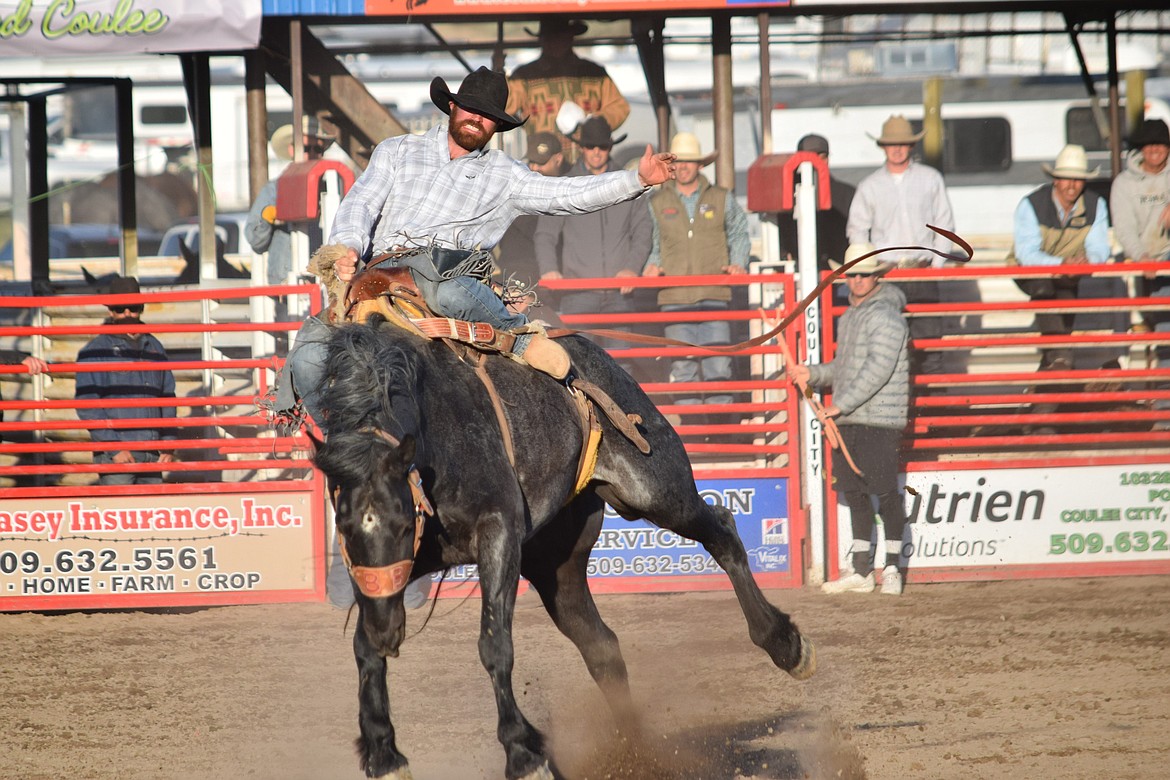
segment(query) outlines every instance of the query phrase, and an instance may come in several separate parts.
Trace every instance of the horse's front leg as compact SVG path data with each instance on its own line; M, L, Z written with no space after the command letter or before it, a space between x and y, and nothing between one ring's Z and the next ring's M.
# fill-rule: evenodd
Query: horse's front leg
M385 658L369 639L364 624L363 615L359 613L353 643L353 647L359 675L359 716L360 736L356 741L361 767L368 777L384 780L412 780L406 757L398 751L390 715L386 677L387 666Z
M494 519L478 528L478 565L482 598L481 629L478 648L481 660L492 681L498 712L498 738L506 752L505 777L509 780L551 780L555 777L545 754L543 736L522 714L515 699L512 682L514 651L512 631L515 602L520 570L520 542L514 529L504 519Z

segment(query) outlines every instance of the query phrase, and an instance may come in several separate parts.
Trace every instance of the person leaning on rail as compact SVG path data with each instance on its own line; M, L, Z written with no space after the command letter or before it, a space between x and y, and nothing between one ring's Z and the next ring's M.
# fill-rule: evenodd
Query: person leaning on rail
M17 350L0 349L0 364L7 365L23 365L29 374L38 375L48 370L48 364L43 360L24 352ZM4 420L3 410L0 408L0 423ZM3 441L3 432L0 430L0 441ZM7 374L3 378L7 378Z
M133 407L97 406L79 407L76 412L81 420L93 421L142 419L144 425L131 428L94 427L90 431L91 440L103 443L117 443L166 441L175 439L175 429L150 425L151 420L176 418L176 408L171 405L150 406L149 399L175 398L175 381L172 371L163 369L136 369L124 371L98 371L78 372L75 393L76 400L144 399L143 405ZM89 342L79 351L78 363L101 362L164 362L168 360L167 352L157 338L145 331L145 326L128 333L102 333ZM171 450L125 449L94 452L94 464L172 463L176 458ZM156 484L162 481L162 471L101 473L99 483L105 485ZM140 316L145 306L138 304L108 304L109 316L103 321L104 325L143 326ZM112 280L108 291L110 295L139 294L140 288L137 278L118 276Z
M1146 120L1134 134L1130 142L1131 150L1125 170L1114 180L1110 193L1110 212L1114 226L1114 235L1122 247L1126 258L1135 262L1164 262L1170 259L1170 130L1163 120ZM1138 293L1140 297L1170 297L1170 276L1163 274L1139 280ZM1150 311L1142 313L1146 326L1158 333L1170 333L1170 313L1163 311ZM1170 344L1160 343L1154 347L1158 366L1162 369L1170 368ZM1170 410L1170 401L1155 400L1152 408L1159 410ZM1154 423L1154 430L1170 430L1170 420L1160 420ZM1169 384L1158 389L1170 389Z
M1100 169L1089 170L1087 155L1083 146L1069 144L1061 150L1052 166L1045 164L1041 167L1052 180L1024 196L1016 208L1013 233L1014 242L1006 262L1028 267L1057 267L1067 265L1103 264L1110 261L1109 216L1105 200L1086 187L1086 181L1096 176ZM1017 286L1033 300L1069 300L1077 298L1082 277L1074 275L1049 277L1031 277L1016 280ZM1041 335L1067 335L1072 333L1075 313L1037 313L1034 320ZM1039 370L1069 370L1073 368L1073 352L1067 346L1043 349Z
M746 273L750 250L747 217L730 190L711 184L699 171L714 161L717 153L703 154L697 137L690 133L678 133L671 141L670 151L676 155L676 180L663 186L650 197L648 205L653 221L652 247L643 272L644 276L691 276ZM662 312L726 312L731 305L732 289L726 286L662 287L656 299ZM712 355L700 358L684 357L672 359L669 382L726 382L732 379L732 359L730 355ZM665 337L702 346L731 344L731 324L725 320L673 323L665 327ZM677 399L680 405L732 403L732 394L721 392L703 396L699 393ZM691 418L692 423L710 421Z

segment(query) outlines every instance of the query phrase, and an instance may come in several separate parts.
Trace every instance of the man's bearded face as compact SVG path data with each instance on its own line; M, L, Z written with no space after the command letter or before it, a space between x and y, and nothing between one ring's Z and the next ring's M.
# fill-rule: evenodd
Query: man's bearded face
M465 110L452 102L449 127L449 132L454 140L460 147L469 151L477 151L484 148L493 135L496 129L496 121L479 114Z

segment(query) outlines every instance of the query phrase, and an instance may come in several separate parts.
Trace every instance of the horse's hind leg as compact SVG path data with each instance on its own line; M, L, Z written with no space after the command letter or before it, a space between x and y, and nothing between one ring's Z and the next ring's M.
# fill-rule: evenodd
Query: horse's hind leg
M557 627L579 650L591 675L605 696L620 728L629 730L635 725L626 667L616 636L602 620L587 584L587 565L592 548L598 537L603 521L604 502L590 491L576 499L524 545L522 573L538 592L547 611Z
M670 493L663 491L646 503L653 507L630 513L644 515L648 521L703 545L729 577L749 627L749 635L753 642L767 652L775 664L797 679L806 679L815 672L815 650L813 644L802 636L790 617L768 601L759 588L751 572L745 549L736 529L732 513L724 507L714 507L708 504L694 491L676 491ZM608 486L598 491L616 506L633 506L616 495L606 495L613 488Z

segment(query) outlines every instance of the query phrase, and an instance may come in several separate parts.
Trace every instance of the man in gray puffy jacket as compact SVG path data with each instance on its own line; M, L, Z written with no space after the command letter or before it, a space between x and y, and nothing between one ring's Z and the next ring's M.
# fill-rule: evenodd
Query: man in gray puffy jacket
M875 588L874 566L882 568L882 594L901 595L904 575L897 566L906 516L898 481L901 441L908 416L909 394L908 325L902 312L907 299L898 287L882 283L881 277L891 266L870 257L845 271L850 305L839 321L835 359L825 365L792 365L787 373L795 381L804 381L814 388L833 388L832 402L824 411L837 421L843 441L863 474L854 473L838 450L833 452L834 487L850 509L853 531L852 572L840 579L823 584L825 593L870 592ZM874 525L873 494L878 498L878 511L885 529L886 547L873 553L870 541ZM845 263L874 250L871 244L854 244L846 252Z

